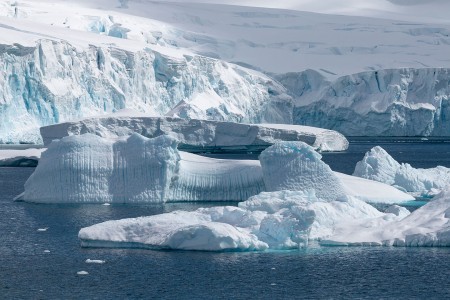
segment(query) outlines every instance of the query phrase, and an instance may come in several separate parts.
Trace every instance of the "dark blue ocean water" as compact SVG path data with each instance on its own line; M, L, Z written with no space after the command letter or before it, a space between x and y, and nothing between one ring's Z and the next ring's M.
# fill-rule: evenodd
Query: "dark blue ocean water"
M173 204L156 206L122 205L43 205L13 202L12 198L23 190L23 184L34 168L0 168L0 299L237 299L261 298L268 299L378 298L403 299L441 299L450 297L450 249L423 248L419 249L391 248L329 248L313 247L303 251L260 253L222 253L112 249L82 249L76 236L80 228L106 220L155 214L180 209L192 210L206 204ZM417 167L432 167L438 164L450 166L450 144L425 142L409 143L388 142L382 146L397 159ZM355 164L374 143L365 141L357 141L344 153L325 154L324 158L335 170L351 173ZM106 264L86 264L85 259L106 259ZM81 270L87 271L89 275L76 275ZM47 231L41 232L37 229L48 227Z

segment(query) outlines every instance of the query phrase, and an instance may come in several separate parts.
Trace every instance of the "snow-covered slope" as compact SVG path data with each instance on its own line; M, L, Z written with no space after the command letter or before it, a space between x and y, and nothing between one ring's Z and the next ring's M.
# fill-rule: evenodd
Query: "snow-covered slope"
M356 16L341 16L335 14L371 15L373 7L397 20L405 20L403 13L414 19L414 12L444 12L448 4L437 1L409 6L397 1L353 1L343 4L338 1L283 1L272 4L262 1L243 1L240 5L266 6L315 11L329 14L219 4L239 4L234 1L213 1L209 4L142 1L74 1L57 0L35 1L28 0L12 1L0 0L0 66L3 71L0 75L0 142L40 141L36 131L39 126L129 108L152 114L251 122L294 123L335 129L349 135L447 135L449 129L446 121L450 59L450 25L425 23L421 21L396 21ZM296 100L294 109L291 96Z

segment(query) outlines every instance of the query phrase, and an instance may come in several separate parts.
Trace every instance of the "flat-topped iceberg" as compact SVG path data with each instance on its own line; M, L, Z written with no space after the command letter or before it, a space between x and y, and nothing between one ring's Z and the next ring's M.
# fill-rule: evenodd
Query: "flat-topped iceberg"
M385 183L396 187L404 191L418 194L424 196L436 194L442 189L450 184L450 169L442 166L426 169L417 169L408 164L404 163L400 164L393 158L382 148L378 146L373 148L365 154L364 158L356 165L353 175L356 176Z
M180 143L179 148L190 152L213 151L260 151L279 141L302 141L322 151L342 151L348 149L348 142L346 138L336 131L306 126L277 124L247 124L194 119L185 119L169 117L144 117L140 114L131 114L127 116L119 113L100 117L90 118L78 121L63 123L41 127L40 131L45 145L49 144L54 139L59 139L66 136L90 133L109 138L115 138L136 133L152 138L165 134L176 138Z
M83 247L127 247L140 248L221 251L225 250L244 251L275 249L296 249L307 246L309 238L316 239L327 237L333 233L334 226L342 222L346 223L350 220L360 220L378 217L384 214L364 202L350 197L337 201L325 202L316 197L314 191L281 191L269 193L262 193L234 207L229 206L223 207L201 208L193 212L179 211L152 216L106 222L81 229L79 235ZM396 215L390 214L394 220Z
M387 218L385 216L367 221L358 221L342 226L337 226L333 235L327 239L320 242L324 245L376 245L416 247L420 246L431 247L450 247L450 189L447 187L427 204L411 213L411 214L399 220Z

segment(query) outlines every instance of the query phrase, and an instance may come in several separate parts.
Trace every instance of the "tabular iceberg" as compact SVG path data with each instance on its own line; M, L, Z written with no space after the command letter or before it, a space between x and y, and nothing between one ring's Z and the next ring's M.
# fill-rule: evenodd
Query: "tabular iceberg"
M365 154L364 158L357 164L353 175L389 184L407 192L417 193L423 196L432 195L450 184L450 169L442 166L426 169L417 169L408 164L400 164L394 159L381 147L378 146L373 148Z
M229 122L223 122L193 119L185 119L170 117L145 117L138 113L130 111L124 112L119 111L118 113L71 122L67 122L48 126L41 127L40 131L45 145L49 144L54 139L59 139L65 136L92 133L103 137L114 138L136 132L150 138L165 134L176 138L180 143L179 148L190 152L211 151L259 151L278 141L302 141L324 151L342 151L348 149L348 141L344 136L335 131L305 126L277 124L244 124Z

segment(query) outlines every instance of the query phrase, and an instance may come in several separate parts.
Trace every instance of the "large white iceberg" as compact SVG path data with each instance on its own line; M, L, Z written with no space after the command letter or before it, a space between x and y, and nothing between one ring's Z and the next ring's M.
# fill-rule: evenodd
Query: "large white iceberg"
M405 191L422 195L429 195L436 194L437 192L450 184L450 169L442 166L426 169L417 169L408 164L404 163L400 164L388 154L385 150L378 146L376 146L366 153L363 159L357 163L353 175L364 178L377 181L391 185Z
M52 203L72 203L76 202L91 203L123 203L127 202L156 203L171 201L240 201L265 190L260 163L256 160L225 160L209 158L178 151L177 142L174 138L165 135L150 139L135 133L130 136L113 139L108 139L92 134L74 135L52 142L42 155L37 168L25 184L25 192L18 198L29 202Z
M243 124L231 122L222 122L207 120L174 118L170 117L156 117L146 116L129 110L126 112L122 112L70 122L66 122L48 126L41 127L40 131L45 145L49 144L54 139L59 139L66 136L90 133L109 138L116 138L121 136L130 135L135 132L151 138L164 134L169 135L177 139L180 143L179 148L190 152L209 151L259 151L278 141L302 141L322 151L342 151L348 149L348 141L343 135L335 131L305 126L277 124Z
M86 202L91 203L116 202L162 202L166 197L173 175L179 167L179 157L176 140L167 136L163 136L153 139L148 139L136 134L125 139L113 140L106 139L90 134L80 136L71 136L50 144L47 150L43 152L37 168L25 184L25 191L21 197L24 200L32 202L54 203L61 202Z
M276 249L296 249L307 246L309 239L318 239L330 236L334 231L335 224L346 223L353 220L364 220L384 215L365 202L349 197L337 201L325 202L316 197L313 191L306 192L298 191L280 191L269 193L262 193L234 207L229 206L223 207L201 208L193 212L179 211L159 215L114 221L109 221L81 229L79 233L79 237L83 247L130 247L158 249L206 250L211 251L233 250L238 251ZM395 220L395 215L389 214Z
M406 217L399 220L388 218L385 216L367 221L357 221L341 226L337 226L333 235L321 242L324 245L373 245L404 246L413 247L417 246L440 247L450 247L450 189L447 187L431 201L422 207L416 210Z
M258 160L245 160L215 159L179 151L176 139L165 135L151 139L144 137L137 133L113 139L87 133L87 134L69 136L52 142L47 151L43 152L37 168L25 184L25 191L18 199L32 202L51 203L72 203L76 202L91 203L123 203L127 202L156 203L172 201L242 201L263 191L273 191L289 189L303 191L315 189L319 198L329 202L349 195L368 202L397 203L415 199L391 186L369 180L334 172L321 160L321 156L310 146L301 142L280 142L266 149L261 155L262 166Z

